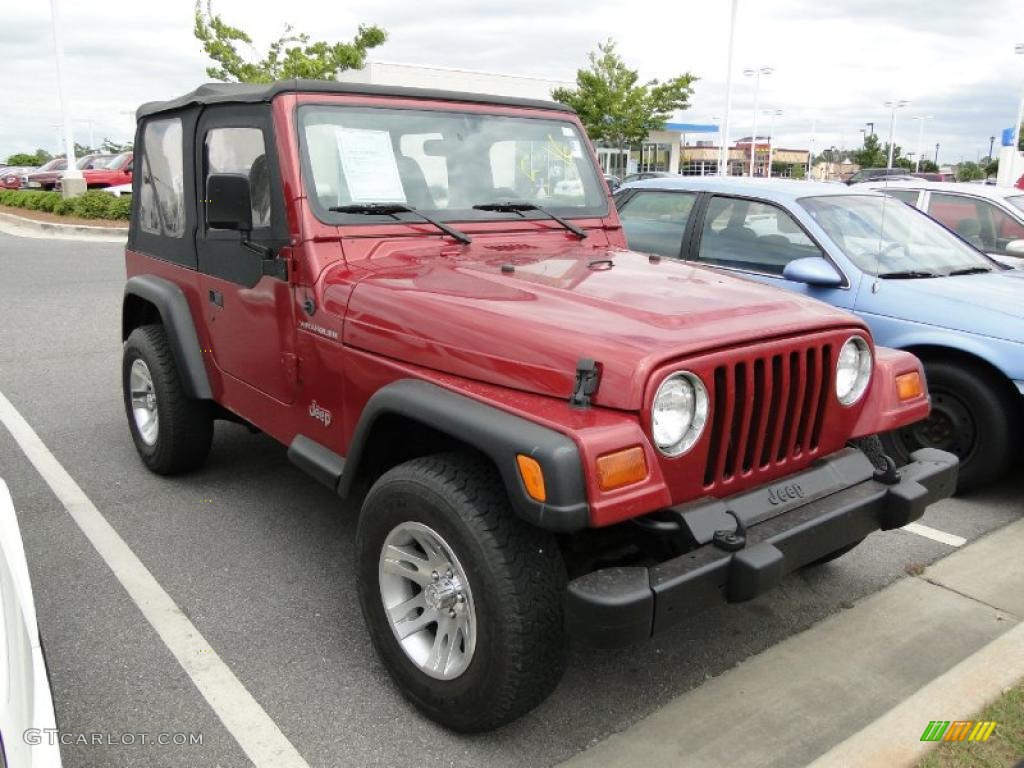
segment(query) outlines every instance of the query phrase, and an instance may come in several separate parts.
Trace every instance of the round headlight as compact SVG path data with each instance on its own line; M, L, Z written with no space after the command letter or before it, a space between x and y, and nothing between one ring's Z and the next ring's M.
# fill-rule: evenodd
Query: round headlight
M652 405L652 436L660 452L669 457L679 456L690 450L700 437L706 425L708 414L708 397L706 388L698 377L691 373L683 371L670 374L659 386Z
M841 404L848 406L858 401L866 390L871 377L872 367L872 360L870 348L864 339L858 336L854 336L847 340L841 349L837 362L836 375L836 395Z

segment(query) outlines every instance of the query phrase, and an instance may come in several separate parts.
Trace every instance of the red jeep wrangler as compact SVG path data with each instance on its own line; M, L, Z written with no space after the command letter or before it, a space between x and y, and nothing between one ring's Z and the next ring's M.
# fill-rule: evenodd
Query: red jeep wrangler
M292 81L264 85L210 84L176 100L140 107L135 147L142 167L135 177L123 314L123 387L130 432L145 465L163 475L195 469L207 458L215 419L244 423L283 442L293 463L342 496L362 498L354 565L364 618L381 659L405 694L433 719L464 732L494 728L529 711L555 687L562 671L566 636L606 647L642 640L714 603L747 601L775 586L789 571L844 554L873 531L902 527L955 488L956 458L924 449L897 471L873 435L921 420L930 410L921 365L913 355L875 347L863 322L824 304L697 266L630 252L581 123L570 109L552 102L330 82Z

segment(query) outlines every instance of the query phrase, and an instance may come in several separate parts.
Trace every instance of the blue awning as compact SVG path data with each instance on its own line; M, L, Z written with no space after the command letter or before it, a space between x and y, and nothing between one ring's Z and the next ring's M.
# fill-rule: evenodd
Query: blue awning
M714 124L669 123L666 123L664 130L678 132L687 134L696 133L719 133L719 126Z

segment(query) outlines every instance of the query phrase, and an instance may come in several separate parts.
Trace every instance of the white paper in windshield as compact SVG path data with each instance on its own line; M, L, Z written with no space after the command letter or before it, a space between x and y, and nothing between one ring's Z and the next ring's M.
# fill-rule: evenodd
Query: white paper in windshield
M389 133L385 131L357 129L338 129L335 134L343 171L352 203L389 202L407 202Z

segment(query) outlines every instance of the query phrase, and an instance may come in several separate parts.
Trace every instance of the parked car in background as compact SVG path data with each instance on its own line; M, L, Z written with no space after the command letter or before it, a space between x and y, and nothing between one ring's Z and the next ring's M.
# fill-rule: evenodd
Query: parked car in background
M88 189L97 189L127 184L131 185L133 168L133 152L129 151L117 155L109 159L104 165L82 170Z
M636 173L629 174L622 178L621 184L625 184L643 180L661 178L673 178L679 175L671 172L651 171L645 171Z
M127 183L114 186L100 188L99 191L110 194L116 197L118 197L132 194L132 183Z
M620 178L612 174L605 173L604 176L605 181L608 185L609 189L613 192L620 186L622 182Z
M852 174L849 178L845 180L846 184L851 185L881 179L898 177L913 178L906 169L900 168L875 168L871 169L861 169Z
M55 158L41 168L36 172L22 176L21 181L21 187L28 189L53 190L66 169L66 161L62 158ZM98 154L84 155L76 161L76 168L83 171L102 167L114 156L107 154Z
M21 177L27 174L36 172L39 168L28 166L9 166L0 171L0 188L7 189L18 189L21 185Z
M920 446L951 450L961 458L960 489L979 488L1004 474L1017 457L1024 416L1024 280L1010 276L1019 274L984 255L921 212L874 190L802 181L685 177L641 182L620 189L616 201L630 247L704 264L731 274L737 273L854 311L868 323L878 343L915 353L924 363L933 406L929 419L883 437L889 453L901 461Z
M955 182L956 180L955 174L946 172L915 172L910 174L912 177L933 182Z
M1015 186L1020 189L1024 189L1024 175L1022 175L1020 179L1017 182Z
M866 185L912 205L955 232L975 247L1009 266L1024 267L1024 191L1013 188L968 184L894 181L896 182L874 182Z
M36 617L36 612L23 543L13 503L6 484L0 479L0 767L61 768L61 759L58 741L43 730L56 728L52 694Z

